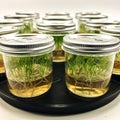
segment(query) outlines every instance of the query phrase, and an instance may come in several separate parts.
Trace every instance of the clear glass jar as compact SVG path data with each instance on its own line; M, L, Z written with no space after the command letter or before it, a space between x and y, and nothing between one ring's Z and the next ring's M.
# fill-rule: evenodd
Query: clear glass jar
M1 26L0 29L0 36L6 35L9 34L13 34L17 32L17 28L16 27L6 26ZM4 74L5 72L5 70L3 60L1 52L0 55L0 74Z
M10 15L4 16L4 18L9 20L12 19L10 20L15 19L22 21L23 25L24 23L23 27L20 28L18 32L19 32L19 34L33 33L37 33L36 22L39 17L37 14L34 14L30 13L32 14L28 13L30 14L24 13L17 13L14 15Z
M80 32L80 27L83 32L81 33L84 33L85 29L84 23L89 19L83 19L85 18L81 19L81 16L88 15L96 15L94 16L102 14L100 13L102 12L95 11L83 11L75 13L76 23L76 31ZM83 24L80 26L81 21Z
M41 34L42 35L31 34L28 35L24 35L10 36L2 37L0 40L1 41L0 48L1 53L2 51L6 74L8 82L9 85L8 85L10 92L14 95L19 97L28 98L37 96L41 95L45 93L51 88L52 82L52 57L52 52L54 48L54 41L52 36Z
M66 56L66 66L65 64L66 79L65 79L68 90L75 94L79 96L91 98L98 97L103 95L108 91L114 62L115 55L119 48L119 39L110 36L98 34L83 34L85 35L79 34L70 34L72 35L67 35L64 37L63 46L64 47L62 47L65 52Z
M87 33L91 33L95 34L93 33L99 34L101 31L101 27L105 25L119 25L120 23L120 21L116 20L106 19L94 19L96 20L92 19L94 20L88 20L86 23L86 31Z
M106 26L102 26L101 29L101 33L104 34L110 35L116 37L120 39L120 25L108 25ZM119 52L116 54L114 66L113 70L113 74L116 75L120 75L120 49Z
M54 37L55 45L55 50L53 52L53 62L63 62L65 61L65 57L64 52L61 47L63 42L63 37L67 34L74 33L75 31L75 25L73 21L72 17L69 16L69 13L58 13L54 12L56 13L46 13L45 17L42 18L42 22L38 23L37 26L38 29L40 33L43 33L52 35Z
M91 15L93 14L89 14L87 15L86 13L85 15L81 15L78 19L78 33L87 33L86 24L86 22L90 20L101 19L102 20L103 19L107 19L108 17L108 16L100 14L94 15L96 14Z

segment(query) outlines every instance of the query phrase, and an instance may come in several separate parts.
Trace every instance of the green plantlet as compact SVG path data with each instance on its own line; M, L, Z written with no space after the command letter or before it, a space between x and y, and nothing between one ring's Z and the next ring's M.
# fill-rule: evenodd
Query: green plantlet
M6 67L7 75L9 81L10 87L10 91L16 95L21 95L23 97L27 97L36 96L37 94L43 94L44 92L45 91L49 89L51 85L52 81L52 65L50 64L51 62L51 56L50 54L46 54L44 55L35 56L31 55L15 56L5 56ZM40 92L41 90L41 93Z
M24 23L24 26L18 30L18 34L23 34L32 33L36 33L38 32L34 29L36 28L33 28L33 23L31 22L28 22Z
M108 78L110 77L110 73L108 73L108 72L111 67L111 58L110 56L106 56L102 57L89 55L87 56L83 56L71 55L71 56L69 59L67 63L67 67L69 71L69 75L74 78L79 79L84 76L85 79L86 77L86 80L91 81L96 80L94 81L99 80L103 80L108 77ZM70 55L68 55L67 53L66 57L70 56Z

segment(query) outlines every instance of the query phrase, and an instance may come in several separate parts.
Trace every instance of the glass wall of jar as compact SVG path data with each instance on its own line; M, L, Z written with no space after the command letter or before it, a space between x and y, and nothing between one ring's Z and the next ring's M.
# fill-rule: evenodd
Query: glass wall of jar
M40 33L43 33L50 34L54 37L55 45L55 50L53 52L53 62L63 62L65 61L65 57L64 52L61 47L63 42L63 37L65 34L74 33L75 31L75 25L72 18L68 13L46 13L45 17L42 18L42 22L38 23L37 26L38 29Z
M100 14L96 15L92 14L94 15L83 15L79 17L78 17L77 21L78 19L78 32L81 33L86 33L86 23L87 21L93 19L91 20L96 19L107 19L108 17L108 16Z
M29 33L37 33L36 23L39 18L37 14L34 14L30 13L32 14L28 13L30 14L25 13L27 14L23 13L25 14L19 13L14 14L16 15L8 15L3 17L6 19L14 19L21 20L24 24L25 25L21 28L20 28L19 32L20 34Z
M86 23L86 33L97 33L97 34L101 32L101 27L104 25L119 25L120 23L120 21L116 20L104 19L94 19L96 20L92 19L94 20L88 20Z
M69 91L70 91L74 94L78 95L79 96L91 98L98 97L103 95L107 92L109 88L109 84L111 79L112 71L114 63L115 55L119 48L119 39L111 36L99 34L83 34L85 35L79 34L73 34L69 35L66 35L64 38L63 45L62 47L65 52L66 58L65 72L66 76L65 81L66 81L66 85Z
M51 88L52 82L52 57L52 52L54 48L54 41L52 36L41 34L40 35L32 34L27 35L23 34L25 35L8 36L2 37L0 40L0 50L2 53L5 66L6 74L8 82L8 86L11 93L16 96L20 97L27 98L33 97L41 95L45 93Z
M77 12L75 13L76 25L76 30L79 31L79 20L81 16L86 15L100 15L101 13L102 12L94 11L80 11L82 12ZM83 18L83 23L85 21Z
M109 35L116 37L120 39L120 25L109 25L105 26L102 26L101 29L101 33ZM116 54L116 56L113 70L113 74L116 75L120 75L120 51L119 49L119 53Z
M11 34L13 34L17 32L17 28L16 27L8 26L0 26L0 37L4 35ZM0 76L4 74L5 74L4 64L2 54L0 52Z
M28 12L16 12L16 15L26 15L32 18L31 27L30 33L37 33L37 26L36 25L40 18L40 14L37 12L32 13ZM23 32L24 34L24 29Z

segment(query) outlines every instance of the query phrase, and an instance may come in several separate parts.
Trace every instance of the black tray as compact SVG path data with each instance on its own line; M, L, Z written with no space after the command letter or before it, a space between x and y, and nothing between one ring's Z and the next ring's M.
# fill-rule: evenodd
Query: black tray
M59 115L66 114L72 114L85 112L96 109L108 103L113 100L119 95L120 91L120 81L118 80L120 77L120 76L112 76L112 78L109 91L104 95L100 97L92 99L82 98L84 97L79 97L70 93L67 89L65 85L64 76L65 71L64 70L64 63L53 63L53 70L54 68L53 75L54 81L52 87L49 92L41 96L30 98L25 99L17 97L11 94L8 89L7 85L7 81L6 79L2 80L0 80L0 97L8 103L14 106L23 110L39 113L51 114L51 115L55 114Z

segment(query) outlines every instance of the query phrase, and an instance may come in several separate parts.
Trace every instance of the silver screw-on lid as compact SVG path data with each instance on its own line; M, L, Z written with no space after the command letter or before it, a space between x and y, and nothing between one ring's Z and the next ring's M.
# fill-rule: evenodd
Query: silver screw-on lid
M120 23L120 21L116 20L106 19L90 19L92 20L88 20L86 23L86 26L93 27L98 27L99 28L104 25L119 25Z
M28 15L18 15L14 14L16 15L6 15L5 14L4 19L15 19L25 21L29 21L33 20L33 17Z
M102 12L94 11L80 11L82 12L78 12L75 14L75 18L79 18L80 16L87 15L100 15L101 13Z
M16 12L16 15L26 15L36 19L39 19L40 18L40 14L36 12L35 13L27 12Z
M14 26L19 27L24 25L23 21L16 19L0 19L0 26L4 27L5 26Z
M64 39L62 49L63 47L63 50L69 53L82 54L80 53L91 54L99 54L103 53L102 54L106 53L115 52L119 50L119 46L120 42L118 38L106 35L98 34L70 34L72 35L67 35L62 39Z
M86 15L80 16L80 19L104 19L109 17L106 15L98 14L100 15Z
M105 34L108 34L113 36L120 37L120 25L108 25L106 26L102 26L101 28L101 32Z
M44 15L48 16L69 16L71 15L67 12L49 12Z
M0 29L0 35L3 35L13 33L17 32L17 28L16 27L8 26L1 26Z
M5 36L1 38L0 39L0 51L4 53L15 54L39 54L37 53L41 54L48 53L52 51L53 51L54 47L54 41L52 36L43 34L23 34L19 35L11 35Z
M45 17L42 18L42 22L37 23L37 27L39 31L44 32L56 32L54 33L58 32L62 32L75 31L75 23L73 22L73 18L67 13L46 13Z

